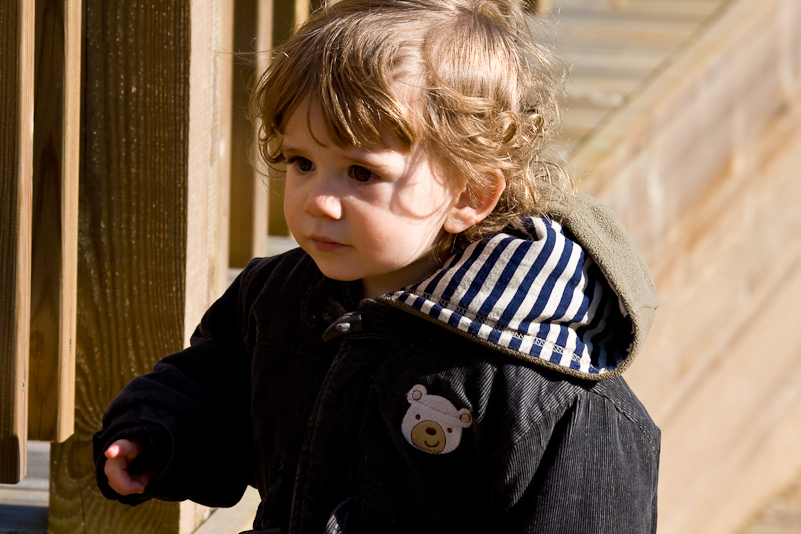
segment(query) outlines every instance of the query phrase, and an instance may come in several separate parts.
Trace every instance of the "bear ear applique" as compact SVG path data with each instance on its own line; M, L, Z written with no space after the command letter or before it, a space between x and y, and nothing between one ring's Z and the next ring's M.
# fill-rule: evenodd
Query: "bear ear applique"
M472 415L470 410L466 409L459 410L459 419L465 429L472 425Z
M415 401L419 401L422 397L426 395L427 391L426 386L419 385L415 385L407 394L407 399L409 403L414 403Z
M410 404L402 423L402 431L405 438L411 445L420 450L432 454L445 454L456 449L461 441L462 429L472 426L472 415L470 410L465 408L458 410L450 401L443 397L435 395L429 395L425 386L416 383L407 394L407 399Z

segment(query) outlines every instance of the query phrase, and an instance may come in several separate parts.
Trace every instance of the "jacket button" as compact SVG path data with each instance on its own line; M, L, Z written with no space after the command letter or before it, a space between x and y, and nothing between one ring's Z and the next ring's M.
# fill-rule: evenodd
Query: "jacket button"
M345 334L351 330L351 326L350 323L345 322L347 323L338 323L335 327L337 331L341 334Z

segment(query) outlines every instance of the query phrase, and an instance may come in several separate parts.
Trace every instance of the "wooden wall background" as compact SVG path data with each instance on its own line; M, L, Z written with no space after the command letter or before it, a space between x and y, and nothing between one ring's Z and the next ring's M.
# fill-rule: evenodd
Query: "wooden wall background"
M661 300L653 328L641 355L625 376L662 430L659 534L732 534L780 492L801 480L801 331L796 326L801 318L801 179L801 3L793 0L732 0L693 38L578 147L570 161L581 188L603 200L620 214L652 269ZM655 0L642 0L639 4L653 6Z
M257 57L251 52L270 48L274 34L284 34L309 11L307 2L259 0L173 0L155 3L142 0L16 0L0 4L2 59L0 66L0 104L5 118L0 131L0 361L0 483L15 483L25 475L27 439L52 441L49 532L191 533L208 517L208 510L191 503L149 503L133 509L104 500L95 488L90 441L109 402L132 376L149 371L160 356L183 348L206 306L225 288L229 263L240 267L252 256L266 253L267 209L265 183L249 166L247 140L232 137L232 130L250 132L244 125L245 83L251 82ZM243 219L251 232L240 232ZM229 208L249 205L251 211Z

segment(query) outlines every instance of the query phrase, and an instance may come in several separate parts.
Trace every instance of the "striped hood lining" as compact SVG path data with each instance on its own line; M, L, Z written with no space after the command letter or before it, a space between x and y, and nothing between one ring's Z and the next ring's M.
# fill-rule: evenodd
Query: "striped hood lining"
M450 258L443 267L422 281L403 290L385 295L381 298L503 352L574 375L594 375L596 379L620 366L628 357L633 339L632 322L622 303L597 265L557 221L528 217L521 220L521 230L508 230L472 244L461 253Z

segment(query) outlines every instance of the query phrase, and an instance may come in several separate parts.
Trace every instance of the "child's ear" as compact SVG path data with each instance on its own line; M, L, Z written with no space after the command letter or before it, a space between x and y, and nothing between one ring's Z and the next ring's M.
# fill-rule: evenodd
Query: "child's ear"
M503 174L500 169L496 169L488 174L492 186L472 194L465 188L461 193L443 226L445 231L452 234L458 234L485 219L493 210L506 186Z

